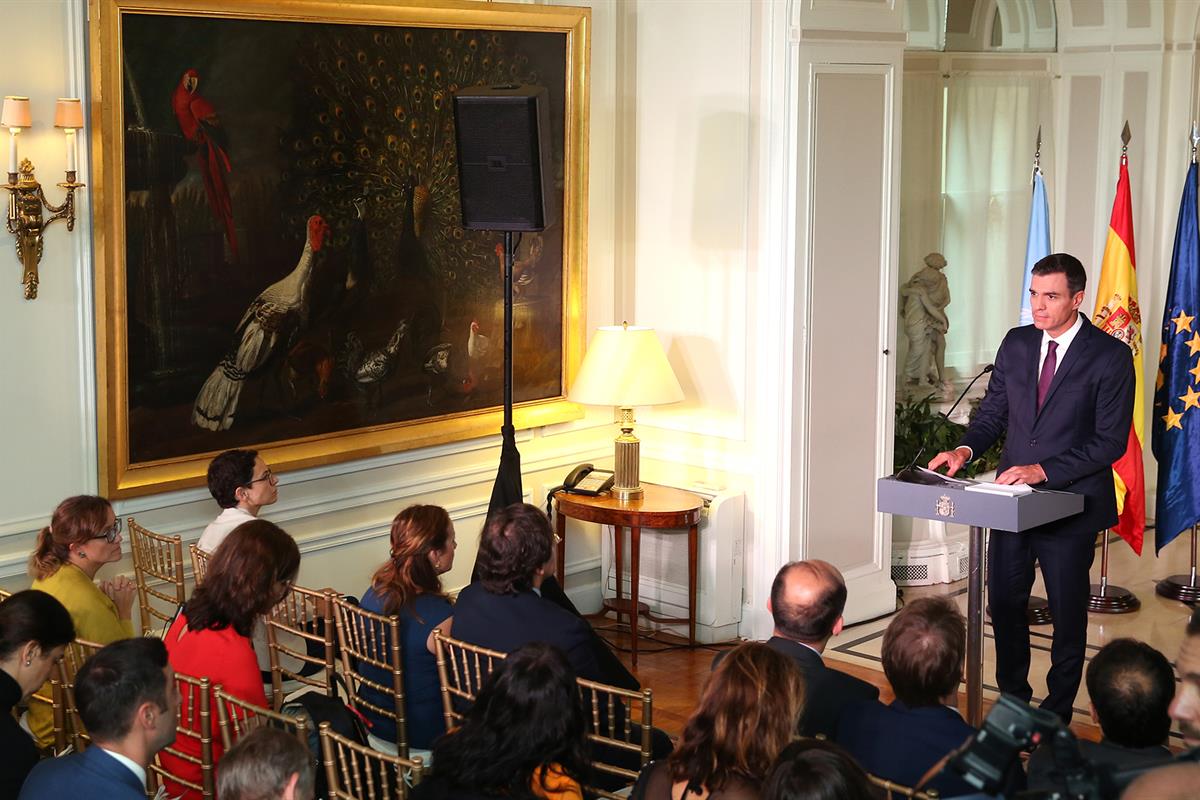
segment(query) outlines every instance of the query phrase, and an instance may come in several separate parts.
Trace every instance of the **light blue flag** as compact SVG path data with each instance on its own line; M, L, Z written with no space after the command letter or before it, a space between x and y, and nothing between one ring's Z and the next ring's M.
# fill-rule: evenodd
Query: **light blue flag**
M1028 231L1020 314L1018 325L1027 325L1033 323L1029 294L1033 267L1038 261L1051 253L1051 245L1049 223L1049 212L1044 181L1040 169L1035 169Z

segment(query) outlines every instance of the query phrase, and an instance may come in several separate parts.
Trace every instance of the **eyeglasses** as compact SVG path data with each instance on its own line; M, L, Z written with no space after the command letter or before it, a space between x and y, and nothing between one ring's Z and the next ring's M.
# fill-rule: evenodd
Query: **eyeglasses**
M111 544L119 537L123 529L122 520L118 517L112 526L89 538L92 539L104 539Z
M246 486L250 486L257 482L266 481L274 482L275 477L271 469L268 467L262 476L252 479Z

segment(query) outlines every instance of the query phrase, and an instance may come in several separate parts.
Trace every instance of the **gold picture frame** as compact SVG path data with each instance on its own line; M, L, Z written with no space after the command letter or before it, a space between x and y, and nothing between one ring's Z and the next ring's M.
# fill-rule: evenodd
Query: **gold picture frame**
M332 333L315 367L293 367L293 348L262 382L284 385L259 389L262 405L255 423L242 430L235 424L213 436L210 444L190 427L182 437L170 432L182 430L177 407L182 390L196 384L195 356L188 377L174 377L188 372L168 360L154 375L164 389L161 404L147 403L143 349L161 346L162 331L142 323L144 283L166 280L156 275L158 263L150 257L135 265L127 235L142 247L159 230L128 215L136 182L127 172L129 152L137 147L128 116L150 103L131 89L125 72L134 62L136 41L149 41L147 26L162 25L164 41L181 26L254 24L267 33L262 49L269 54L274 31L318 31L294 25L317 26L335 40L346 30L357 36L371 34L380 49L393 35L452 44L472 52L479 42L505 47L515 79L523 77L513 63L531 71L540 57L553 67L544 71L557 81L558 36L564 56L559 87L547 80L550 97L561 91L561 124L554 134L561 147L561 233L545 247L553 269L545 269L544 284L550 287L530 314L554 312L557 322L545 330L561 330L557 354L551 346L546 370L557 370L557 390L522 402L519 391L513 419L518 430L580 418L581 410L564 397L581 360L585 342L583 310L587 245L588 147L588 72L590 40L590 8L470 2L383 2L368 0L89 0L89 31L91 54L92 191L95 205L97 400L101 491L115 499L203 485L206 467L213 454L232 446L256 448L275 471L294 470L494 434L501 425L502 411L498 404L471 407L494 396L481 391L464 399L446 392L436 359L423 362L428 388L419 385L424 347L413 344L404 385L406 409L416 406L419 395L429 407L426 415L393 420L361 394L353 396L354 408L366 409L353 427L272 438L272 431L295 431L293 402L303 397L305 408L318 407L331 419L339 415L323 406L325 383L342 366L340 350L335 360ZM213 220L196 251L209 254L203 273L196 269L169 279L184 287L177 292L204 294L210 306L197 305L193 320L215 302L238 293L218 288L226 278L241 285L267 285L268 277L250 278L247 263L258 228L239 221L235 227L232 213L226 212L226 233ZM198 165L213 164L211 143L207 161L197 161L196 149L175 157L172 164L187 164L194 197L206 197L214 214L221 209L205 173L203 188L195 175ZM449 313L437 315L442 327L429 331L426 342L451 337L462 359L468 348L463 323L471 318L469 308L451 325ZM418 228L418 176L409 185L393 190L394 197L402 197L414 231ZM180 351L213 334L204 325L170 331ZM372 218L357 204L358 222L343 212L342 231ZM279 228L303 233L292 220L300 210L288 207ZM345 267L345 282L334 287L341 293L351 292L353 267ZM350 262L351 244L327 249ZM340 209L350 208L345 198L322 186ZM491 337L493 354L501 348L502 331L496 327ZM165 95L157 90L152 99L161 118ZM209 60L219 64L231 50L223 45ZM183 122L171 135L187 146ZM308 87L289 89L291 96L305 98ZM236 320L240 309L222 309L220 314ZM277 192L288 203L303 193ZM455 293L442 289L442 302L446 307ZM281 167L281 188L292 173ZM180 190L176 187L168 197L173 208ZM249 72L242 61L240 77L250 81ZM304 379L303 392L295 386L297 373ZM299 246L286 248L294 263ZM479 285L490 279L477 267ZM539 50L543 42L552 43L547 55ZM261 429L265 434L247 441L242 440ZM288 411L271 418L271 407ZM137 25L142 39L136 40L131 33ZM171 248L185 249L182 241L171 243ZM131 387L131 377L138 377L138 387ZM380 238L390 235L382 224ZM227 75L237 70L224 64ZM561 264L556 260L561 239ZM364 233L361 241L376 242ZM136 282L130 282L136 265Z

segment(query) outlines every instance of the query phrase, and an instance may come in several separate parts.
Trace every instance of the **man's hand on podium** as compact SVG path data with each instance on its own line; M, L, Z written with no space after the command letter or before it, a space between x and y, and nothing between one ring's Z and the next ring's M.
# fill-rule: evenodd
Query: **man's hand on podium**
M929 462L928 469L935 470L942 465L947 466L946 475L952 477L958 472L971 457L972 452L969 447L961 446L953 450L940 452Z
M1007 469L997 477L995 483L1005 485L1027 484L1031 485L1041 483L1048 479L1040 464L1032 464L1034 465L1014 466Z

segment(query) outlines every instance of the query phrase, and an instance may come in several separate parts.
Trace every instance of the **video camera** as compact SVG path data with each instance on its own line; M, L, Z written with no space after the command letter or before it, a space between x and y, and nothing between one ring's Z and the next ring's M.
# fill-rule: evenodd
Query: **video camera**
M1116 800L1127 786L1142 773L1166 765L1161 764L1121 770L1112 765L1091 763L1083 756L1077 739L1055 713L1035 708L1009 695L1002 695L986 718L982 727L961 749L948 758L945 768L958 774L968 783L984 794L997 797L1005 783L1006 776L1022 752L1037 746L1050 747L1055 767L1052 773L1059 783L1053 790L1022 792L1016 797L1052 800ZM1200 748L1194 748L1165 763L1200 762Z

